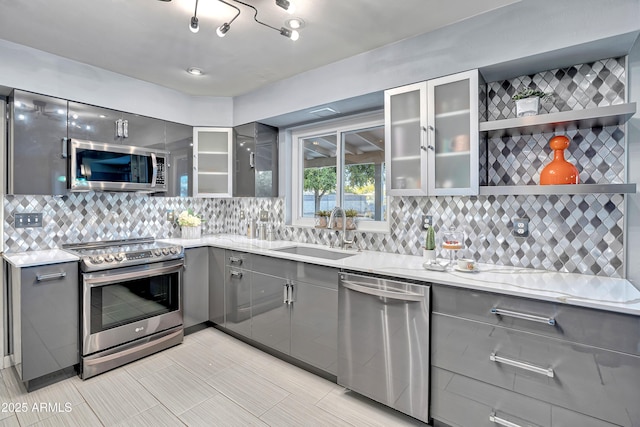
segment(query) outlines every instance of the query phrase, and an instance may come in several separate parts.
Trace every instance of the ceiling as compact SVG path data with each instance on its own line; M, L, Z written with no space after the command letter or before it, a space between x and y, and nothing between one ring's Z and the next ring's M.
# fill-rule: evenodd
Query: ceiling
M216 36L216 28L233 17L236 10L217 0L199 0L198 15L201 30L195 34L189 31L189 21L194 12L195 0L160 1L156 0L0 0L0 38L166 87L191 95L216 96L237 96L265 85L381 46L424 33L520 0L292 0L297 10L292 16L276 5L274 0L244 0L259 9L258 19L280 29L291 16L302 18L306 24L300 31L300 39L294 42L253 21L253 11L246 6L230 1L242 11L224 38ZM190 67L202 68L205 74L198 77L189 75L185 70Z

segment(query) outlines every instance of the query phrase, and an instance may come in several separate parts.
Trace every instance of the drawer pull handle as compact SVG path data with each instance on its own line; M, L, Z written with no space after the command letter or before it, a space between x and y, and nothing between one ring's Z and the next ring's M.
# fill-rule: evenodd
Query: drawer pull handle
M58 273L47 274L41 275L37 275L35 280L39 282L44 281L58 279L66 277L66 272L60 272Z
M230 274L232 277L241 278L242 278L243 274L242 272L232 271L231 270Z
M498 417L495 412L492 412L489 416L489 421L502 426L507 427L523 427L519 424L517 424L507 420L503 418ZM527 423L528 426L534 426L531 424Z
M511 317L527 320L535 322L547 324L553 327L556 323L555 319L547 317L533 315L525 313L511 311L498 308L493 308L489 311L495 315Z
M242 264L243 261L242 258L232 256L232 257L229 258L230 263L235 263Z
M545 375L551 378L554 378L554 372L552 368L546 368L534 365L529 363L506 358L501 356L499 356L495 353L491 353L489 358L491 361L508 365L523 369L528 371Z

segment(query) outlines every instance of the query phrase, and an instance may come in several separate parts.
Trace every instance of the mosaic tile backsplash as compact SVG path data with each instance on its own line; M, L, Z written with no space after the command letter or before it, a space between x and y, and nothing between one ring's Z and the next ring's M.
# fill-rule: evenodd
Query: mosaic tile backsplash
M424 235L419 223L425 214L433 215L438 230L454 227L464 231L466 239L462 255L487 263L615 277L624 276L624 197L620 195L589 195L438 197L389 197L390 233L353 232L361 249L416 255L421 255ZM160 238L180 237L180 228L167 220L167 211L179 212L189 207L204 217L203 234L245 234L248 220L240 220L240 211L245 211L249 218L257 218L260 210L267 210L277 239L327 245L337 239L334 230L285 226L285 200L281 198L240 198L220 199L164 198L124 193L74 193L64 197L32 196L6 196L4 202L4 251L11 252L55 248L67 243L149 236ZM522 86L533 86L555 95L554 103L542 103L542 113L623 103L626 77L623 58L604 60L488 84L481 91L481 118L491 120L513 117L515 109L510 96ZM539 183L539 170L552 158L548 143L552 133L484 140L480 148L481 185L526 185ZM577 165L583 183L624 183L624 128L620 126L567 131L572 142L566 158ZM35 229L15 229L13 215L21 212L42 212L44 227ZM530 237L517 239L511 232L511 220L522 217L529 217ZM447 257L444 250L438 256Z
M464 256L488 263L617 277L623 275L623 197L604 195L564 196L403 197L392 197L389 201L391 230L390 234L354 232L358 246L362 249L416 255L421 255L425 235L418 225L424 213L434 215L437 230L453 227L462 229L466 236ZM169 209L177 213L189 207L204 217L203 234L227 233L245 234L247 220L240 220L240 211L244 210L250 218L257 218L261 209L268 210L277 239L327 245L336 239L335 231L284 226L284 198L195 199L191 198L159 198L131 194L81 193L62 198L45 196L6 196L5 201L5 251L12 252L55 248L65 243L153 236L157 238L181 237L179 227L166 219ZM13 214L21 212L43 212L43 228L14 229ZM528 238L515 238L511 233L511 218L529 217L531 234ZM447 257L447 252L441 251L438 256Z

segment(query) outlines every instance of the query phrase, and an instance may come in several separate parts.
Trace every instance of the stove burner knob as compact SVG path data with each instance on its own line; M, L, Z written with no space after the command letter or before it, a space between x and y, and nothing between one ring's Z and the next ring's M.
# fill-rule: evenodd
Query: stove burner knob
M106 254L104 257L104 261L108 263L115 261L113 255L109 254Z
M163 247L162 252L164 255L168 255L169 253L169 248L164 248Z
M162 254L162 250L160 249L154 249L153 251L153 255L156 256L161 256Z
M97 255L99 256L91 257L90 260L91 262L97 264L101 264L104 260L103 256L101 255Z
M177 254L178 252L178 248L176 247L171 247L170 250L171 254Z
M114 255L115 260L119 262L124 260L125 258L125 254L123 253L118 253Z

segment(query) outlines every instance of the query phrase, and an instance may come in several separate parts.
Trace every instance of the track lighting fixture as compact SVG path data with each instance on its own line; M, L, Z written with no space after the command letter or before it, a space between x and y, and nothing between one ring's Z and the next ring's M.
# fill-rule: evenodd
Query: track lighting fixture
M230 0L255 10L254 11L254 21L264 26L279 32L282 35L294 41L298 40L299 36L299 32L294 28L302 28L305 22L298 18L287 21L286 25L290 25L292 29L284 27L277 28L257 19L258 10L252 5L239 0ZM216 34L220 37L224 37L230 29L232 24L240 14L241 10L234 5L224 0L217 0L235 9L236 13L232 19L219 26L216 30ZM197 17L198 1L200 0L196 0L195 3L194 15L190 19L189 29L194 33L199 32L199 22ZM292 3L288 0L276 0L276 5L286 10L290 13L293 13L294 8ZM159 0L162 1L172 1L170 0Z
M189 27L191 32L196 33L199 31L199 24L197 16L198 0L196 0L194 14L195 15L191 17L190 21L190 25Z

